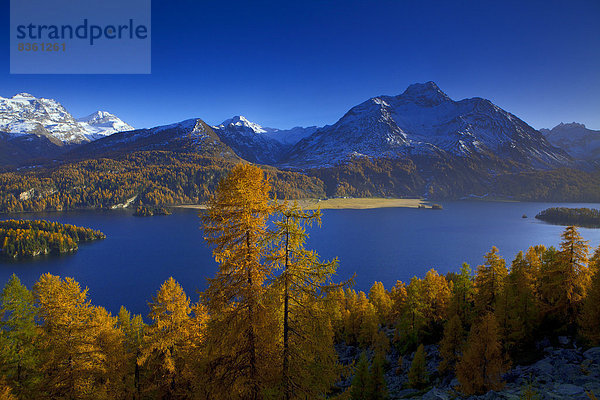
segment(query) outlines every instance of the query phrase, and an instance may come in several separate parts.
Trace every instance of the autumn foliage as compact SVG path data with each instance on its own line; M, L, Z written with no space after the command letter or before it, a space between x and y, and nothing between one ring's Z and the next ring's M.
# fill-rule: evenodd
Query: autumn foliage
M315 252L305 248L308 226L321 223L321 212L304 212L294 203L275 201L269 176L256 166L240 163L219 183L202 218L204 235L212 249L219 270L196 299L191 299L173 278L168 278L150 301L147 320L122 308L116 316L90 302L88 290L72 279L44 274L30 291L13 275L0 296L0 397L8 399L310 399L326 398L383 399L388 397L386 378L392 348L404 363L398 370L408 371L407 385L423 391L437 379L458 377L458 390L469 396L503 388L502 376L513 360L519 361L531 356L533 338L569 334L578 335L592 345L600 344L600 248L590 258L589 247L573 226L566 229L559 249L536 246L518 254L508 268L498 249L493 247L473 273L466 263L456 273L441 275L433 269L407 283L399 281L389 290L376 281L367 293L350 288L352 282L333 282L338 260L323 261ZM342 366L335 345L355 348L360 359ZM429 345L437 345L442 359L437 372L430 369Z

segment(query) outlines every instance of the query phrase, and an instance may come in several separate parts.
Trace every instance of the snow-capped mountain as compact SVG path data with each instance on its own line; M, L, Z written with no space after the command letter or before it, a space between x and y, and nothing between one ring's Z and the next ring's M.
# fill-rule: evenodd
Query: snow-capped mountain
M117 132L130 131L136 129L124 122L116 116L105 111L98 111L83 118L78 118L77 120L88 133L87 137L91 140L96 140L96 139L111 135Z
M539 129L553 145L564 150L575 159L592 161L591 160L600 161L600 131L588 129L584 124L574 123L561 123L551 129Z
M376 158L421 156L430 157L444 156L459 157L494 157L542 168L569 164L572 160L567 154L551 145L543 135L518 118L483 98L475 98L453 101L432 82L410 85L401 95L375 97L353 108L333 125L320 128L312 135L302 140L293 147L283 165L304 168L331 166L353 157L364 156Z
M126 154L137 151L151 151L151 150L184 152L200 154L204 156L225 159L239 159L233 150L221 141L209 125L202 120L197 118L183 121L178 123L146 129L118 132L111 135L76 147L67 154L65 158L77 159L103 157L107 157Z
M27 93L21 93L9 98L0 97L0 131L11 133L15 135L33 134L39 136L44 136L57 145L70 145L83 143L122 130L129 130L134 129L113 115L105 112L98 112L77 121L60 103L52 99L39 98Z
M277 130L269 128L265 128L255 123L251 122L242 116L236 116L232 118L224 121L220 125L211 127L223 142L233 149L240 157L252 162L264 164L272 164L278 161L281 156L286 152L287 148L280 142L271 138L268 134Z
M287 152L293 145L302 139L309 136L317 130L317 127L297 127L286 130L264 127L256 123L250 121L243 116L236 116L226 120L217 126L213 126L213 128L222 141L232 148L240 156L248 161L265 164L273 164L278 162Z

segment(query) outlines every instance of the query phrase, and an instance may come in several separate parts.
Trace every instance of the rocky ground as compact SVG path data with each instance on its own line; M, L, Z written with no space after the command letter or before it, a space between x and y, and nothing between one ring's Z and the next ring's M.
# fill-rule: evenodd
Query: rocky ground
M441 360L437 346L426 346L427 360L427 369L430 376L431 386L421 391L407 388L408 374L413 354L404 357L399 369L399 353L393 349L387 356L386 378L390 400L401 399L445 400L455 399L484 400L500 399L505 400L523 399L525 390L529 387L533 395L532 399L543 400L590 400L587 392L593 393L596 397L600 397L600 347L591 348L586 350L576 346L568 338L560 338L560 345L553 347L549 345L542 348L544 357L529 365L516 365L503 376L506 386L499 392L490 391L486 395L465 397L455 389L458 384L457 379L452 376L440 376L437 372L438 365ZM353 346L337 346L341 363L347 365L360 356L361 350ZM350 387L352 376L340 383L341 387Z

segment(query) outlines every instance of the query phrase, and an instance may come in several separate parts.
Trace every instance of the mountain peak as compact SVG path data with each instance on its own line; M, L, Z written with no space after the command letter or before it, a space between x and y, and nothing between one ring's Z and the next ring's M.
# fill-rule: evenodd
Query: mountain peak
M80 122L97 123L106 122L110 120L114 120L118 119L116 116L106 111L99 110L85 117L79 118L76 120Z
M584 124L580 123L573 122L571 123L565 123L561 122L560 124L555 127L556 128L579 128L586 129L586 127Z
M452 100L432 81L424 83L416 83L409 86L400 97L408 99L418 104L426 106L436 106L440 104Z
M26 98L35 99L36 97L28 93L22 92L17 94L12 97L13 99L20 98Z
M224 121L218 126L222 127L226 127L230 126L250 128L254 133L265 133L268 131L258 124L252 122L245 118L244 116L238 115Z
M126 123L116 116L106 111L99 110L85 117L79 118L77 120L88 133L88 138L93 140L110 135L117 132L128 131L134 130L134 127Z

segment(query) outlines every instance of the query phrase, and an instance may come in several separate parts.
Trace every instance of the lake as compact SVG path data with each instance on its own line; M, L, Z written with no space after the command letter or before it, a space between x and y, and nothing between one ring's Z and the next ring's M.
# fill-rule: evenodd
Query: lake
M585 207L598 208L600 204L577 204L486 202L445 202L443 211L403 208L360 210L324 210L322 227L309 229L310 236L307 248L315 249L324 259L339 258L338 279L343 280L356 273L356 289L368 291L374 281L382 281L388 289L398 280L408 281L415 275L422 277L432 267L442 274L457 270L464 261L474 268L483 262L483 255L495 244L509 265L517 252L537 244L558 246L564 227L552 225L533 219L538 212L551 206ZM0 282L5 283L13 272L30 288L43 273L74 277L83 287L88 286L92 304L103 306L115 314L123 304L132 312L147 316L147 304L165 280L172 275L180 283L194 302L198 299L197 291L206 288L206 278L213 276L217 268L209 248L204 241L197 212L193 210L177 209L172 215L141 218L132 216L129 210L3 215L0 219L18 218L51 220L101 230L108 236L106 240L82 244L77 253L61 256L51 256L19 262L0 261ZM582 229L579 230L595 249L600 244L600 229ZM521 218L524 213L530 218Z

